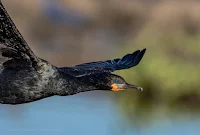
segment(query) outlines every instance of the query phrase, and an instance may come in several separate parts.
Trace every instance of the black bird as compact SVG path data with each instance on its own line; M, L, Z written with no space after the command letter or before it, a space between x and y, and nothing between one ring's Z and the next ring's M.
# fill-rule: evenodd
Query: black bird
M96 90L107 90L118 91L123 90L129 88L134 88L138 90L142 90L142 88L134 85L129 84L121 77L110 73L116 70L127 69L137 65L141 60L145 52L145 49L141 51L140 50L133 52L135 53L125 55L122 59L118 59L88 63L77 65L73 67L58 67L54 66L48 62L36 56L32 51L17 29L13 22L9 16L1 1L0 2L0 42L1 46L0 50L2 57L0 60L1 61L0 68L0 103L5 104L17 104L26 103L34 101L51 96L56 95L64 96L71 95L81 92Z

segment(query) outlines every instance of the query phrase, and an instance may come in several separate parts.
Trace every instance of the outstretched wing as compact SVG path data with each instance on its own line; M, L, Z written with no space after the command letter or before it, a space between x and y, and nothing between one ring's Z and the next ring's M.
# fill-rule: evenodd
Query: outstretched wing
M6 65L9 63L18 63L20 60L22 65L23 64L25 60L26 62L24 63L28 63L32 65L33 67L37 65L37 61L38 62L41 60L35 56L35 55L29 47L25 40L24 40L22 36L11 19L3 5L1 1L1 0L0 1L0 44L2 45L0 51L4 57L11 58L10 60L5 62L8 62L3 64Z
M86 63L74 66L76 67L74 68L87 69L93 69L98 68L108 70L112 72L116 70L127 69L135 66L139 64L139 63L143 57L145 53L146 49L141 50L143 51L138 50L134 52L131 54L129 54L125 55L122 59L118 58L113 60L100 61L96 62Z

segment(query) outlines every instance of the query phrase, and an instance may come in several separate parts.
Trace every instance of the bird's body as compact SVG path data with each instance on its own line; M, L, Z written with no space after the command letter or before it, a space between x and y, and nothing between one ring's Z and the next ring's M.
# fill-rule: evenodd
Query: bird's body
M126 55L121 59L117 59L104 61L94 62L82 64L72 67L57 67L42 59L38 57L34 54L13 23L4 7L0 0L0 52L2 56L0 60L0 103L7 104L18 104L31 102L37 100L55 95L65 96L68 95L72 95L81 92L95 90L112 90L116 91L123 90L127 88L135 88L141 91L141 87L140 87L126 83L122 77L112 74L113 71L118 70L130 68L137 65L141 60L145 52L145 49L141 51L138 50L131 54Z

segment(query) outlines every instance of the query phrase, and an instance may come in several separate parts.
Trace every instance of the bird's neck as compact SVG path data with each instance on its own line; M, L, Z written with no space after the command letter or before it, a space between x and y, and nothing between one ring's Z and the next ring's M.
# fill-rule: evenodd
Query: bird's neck
M56 93L61 96L73 95L81 92L92 91L97 90L98 89L94 86L90 86L83 84L79 83L75 83L74 82L70 83L70 85L65 85L67 86Z
M55 89L56 95L64 96L76 94L82 92L97 90L98 88L94 85L91 84L87 82L88 81L84 79L84 82L83 80L80 76L80 78L69 76L64 76L64 78L62 77L63 78L59 80L58 84Z

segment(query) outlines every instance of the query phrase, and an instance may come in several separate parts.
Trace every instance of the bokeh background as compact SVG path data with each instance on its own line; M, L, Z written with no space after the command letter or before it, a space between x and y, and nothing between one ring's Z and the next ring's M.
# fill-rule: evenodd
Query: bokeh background
M63 97L52 97L35 102L16 106L4 105L0 105L0 128L2 134L7 134L24 135L28 134L35 135L41 135L45 134L52 135L62 134L77 135L175 135L198 135L200 131L199 127L200 123L200 49L200 1L194 0L75 0L2 0L10 15L36 55L44 59L57 66L72 66L79 63L117 58L139 49L147 48L147 52L139 65L129 70L119 71L114 73L122 76L129 82L144 87L144 92L130 90L123 92L108 92L98 91L78 94L73 96Z

